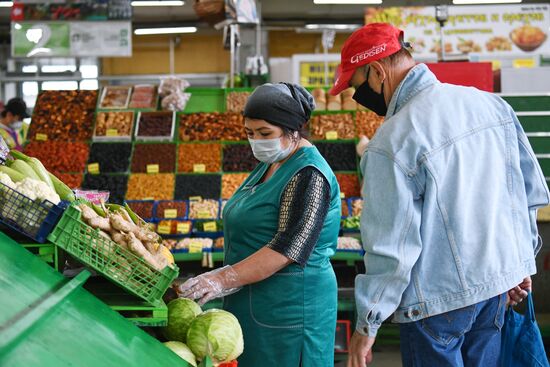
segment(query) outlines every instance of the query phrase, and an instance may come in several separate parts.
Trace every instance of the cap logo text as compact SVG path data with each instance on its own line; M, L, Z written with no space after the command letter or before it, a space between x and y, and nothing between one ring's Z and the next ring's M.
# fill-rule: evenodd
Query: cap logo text
M386 50L386 43L383 44L375 46L368 50L359 53L353 56L352 56L350 60L352 64L354 64L383 52Z

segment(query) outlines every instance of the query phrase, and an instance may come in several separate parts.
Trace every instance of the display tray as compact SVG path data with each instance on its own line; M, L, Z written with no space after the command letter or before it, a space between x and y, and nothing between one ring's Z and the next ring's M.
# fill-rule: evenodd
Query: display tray
M211 112L225 112L225 92L223 89L207 88L186 88L185 92L192 94L184 110L184 113Z
M130 86L107 86L103 88L99 104L99 108L104 109L123 109L127 108L130 99L132 87Z
M134 136L135 140L149 142L172 142L174 139L174 135L176 126L175 121L176 112L164 111L144 112L140 111L137 116L136 125ZM167 121L169 115L171 120L171 125L169 134L160 135L151 135L147 132L145 133L143 125L144 125L143 118L147 116L166 116Z

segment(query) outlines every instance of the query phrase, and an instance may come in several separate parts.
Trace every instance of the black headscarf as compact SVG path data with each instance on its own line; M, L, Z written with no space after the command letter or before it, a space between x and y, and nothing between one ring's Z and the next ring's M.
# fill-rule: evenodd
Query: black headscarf
M291 130L300 130L310 118L312 112L315 108L315 103L311 94L305 89L297 84L285 83L272 84L268 83L261 86L257 87L248 99L244 111L244 117L248 118L264 120L274 125L281 127L285 127Z

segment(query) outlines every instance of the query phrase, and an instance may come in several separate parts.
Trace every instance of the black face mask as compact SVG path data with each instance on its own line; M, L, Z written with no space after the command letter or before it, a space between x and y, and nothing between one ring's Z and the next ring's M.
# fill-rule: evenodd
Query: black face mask
M383 92L384 82L382 82L381 89L380 93L375 92L370 86L368 82L369 75L370 71L370 66L366 76L366 81L359 86L356 90L352 98L358 103L367 108L371 110L380 116L385 116L387 112L387 107L384 96Z

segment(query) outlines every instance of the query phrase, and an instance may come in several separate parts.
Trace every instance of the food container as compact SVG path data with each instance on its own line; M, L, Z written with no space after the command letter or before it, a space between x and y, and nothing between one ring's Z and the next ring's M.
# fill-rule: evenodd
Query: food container
M99 108L106 109L127 109L131 93L131 87L127 86L108 86L103 88L100 100Z
M131 140L134 123L134 111L111 111L109 112L103 111L97 113L95 129L93 139L95 141L127 141Z
M139 112L137 120L137 126L135 130L135 138L139 140L148 141L172 141L174 136L175 126L175 112L167 111L161 111L159 112Z
M129 105L130 108L143 109L155 109L157 106L158 98L157 87L154 85L135 85L133 91Z

